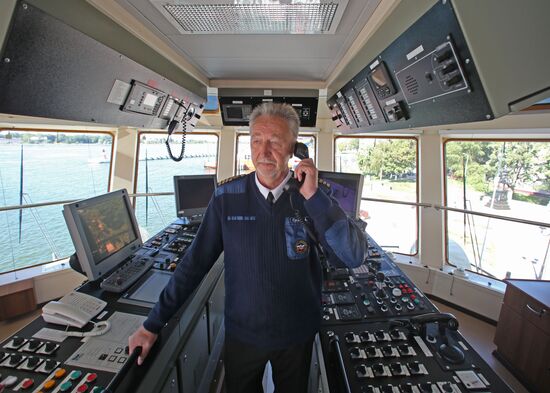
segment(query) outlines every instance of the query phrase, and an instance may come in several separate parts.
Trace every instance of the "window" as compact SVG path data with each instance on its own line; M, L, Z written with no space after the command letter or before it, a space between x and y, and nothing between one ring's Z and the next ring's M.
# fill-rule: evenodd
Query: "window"
M335 139L335 171L358 173L362 173L364 177L363 197L396 201L413 202L418 202L417 174L417 139L410 137L352 137L342 136ZM367 231L380 246L389 251L412 255L417 253L418 209L414 206L363 200L361 204L361 216L368 223Z
M0 130L0 206L9 206L86 198L105 193L108 189L112 149L112 133L84 133L40 131ZM60 205L10 210L0 212L0 274L52 261L68 256L75 251L63 218Z
M140 133L139 142L139 161L137 166L136 187L136 193L151 193L174 192L173 176L179 175L216 174L218 158L218 136L213 133L187 133L184 158L178 162L173 161L168 155L165 143L166 133L149 133ZM136 198L135 209L136 216L142 232L142 238L146 239L154 235L175 220L176 216L175 198L172 194L168 196L153 196ZM176 135L171 142L172 153L177 156L181 149L181 135Z
M249 173L255 170L252 160L250 148L250 137L248 133L244 134L237 134L236 168L235 173L237 175ZM315 163L316 143L316 139L314 135L303 134L298 136L298 141L307 145L309 150L309 155ZM294 168L300 160L293 156L289 162L289 166Z
M532 140L447 140L444 145L445 161L445 202L448 207L545 223L550 223L550 141ZM501 219L448 211L446 215L447 263L500 279L508 277L531 279L550 279L550 271L546 265L549 261L550 227L514 222Z

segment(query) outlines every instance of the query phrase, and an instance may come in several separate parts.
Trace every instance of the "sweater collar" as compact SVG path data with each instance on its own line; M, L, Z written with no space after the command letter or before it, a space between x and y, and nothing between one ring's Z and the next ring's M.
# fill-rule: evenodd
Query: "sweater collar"
M291 170L288 173L281 183L276 187L274 189L270 189L262 185L259 181L256 171L255 176L255 181L258 188L263 197L267 199L269 192L273 193L274 199L273 203L274 202L276 202L280 196L281 196L284 191L284 186L290 178L292 174Z

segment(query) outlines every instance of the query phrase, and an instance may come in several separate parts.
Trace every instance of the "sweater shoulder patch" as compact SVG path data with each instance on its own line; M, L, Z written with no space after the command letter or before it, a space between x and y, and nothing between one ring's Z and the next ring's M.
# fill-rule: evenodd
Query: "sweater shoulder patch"
M218 183L215 193L216 196L226 193L232 194L243 193L245 192L246 181L245 177L248 175L242 174L240 175L234 176L223 180Z

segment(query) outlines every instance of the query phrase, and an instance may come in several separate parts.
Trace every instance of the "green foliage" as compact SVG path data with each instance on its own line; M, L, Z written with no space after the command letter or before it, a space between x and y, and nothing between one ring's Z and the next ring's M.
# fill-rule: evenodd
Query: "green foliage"
M386 178L398 178L416 171L416 154L415 141L408 139L385 139L381 140L377 139L373 145L361 150L358 155L358 164L363 174L373 175L381 179Z

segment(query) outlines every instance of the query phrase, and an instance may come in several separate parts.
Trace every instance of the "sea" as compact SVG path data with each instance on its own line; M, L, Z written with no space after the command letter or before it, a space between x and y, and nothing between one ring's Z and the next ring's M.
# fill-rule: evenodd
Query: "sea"
M108 192L111 144L17 143L1 143L0 148L0 206L14 206L20 204L21 171L21 147L23 150L23 204L85 199ZM62 214L62 203L45 207L0 211L0 274L6 272L66 257L74 253L74 248ZM141 144L137 176L137 193L146 193L146 179L149 193L173 192L173 176L178 175L215 173L217 137L204 137L199 140L187 140L184 159L179 162L168 160L165 143L149 143ZM135 212L144 242L176 219L175 196L136 197ZM180 147L177 142L172 144L173 155L179 155Z

